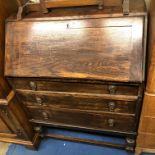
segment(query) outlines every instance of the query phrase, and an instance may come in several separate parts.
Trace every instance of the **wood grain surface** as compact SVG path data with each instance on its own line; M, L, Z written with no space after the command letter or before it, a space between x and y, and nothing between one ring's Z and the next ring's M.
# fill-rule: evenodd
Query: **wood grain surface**
M32 106L45 107L58 108L71 109L79 111L90 111L99 112L101 113L105 111L115 113L120 113L135 114L136 104L136 100L130 101L124 101L108 99L104 99L104 96L101 95L99 96L91 94L90 95L78 94L60 93L48 92L24 92L26 91L18 93L21 101L27 106Z
M131 136L126 148L134 149L134 139L136 134L141 106L145 67L145 48L146 24L146 15L145 6L142 0L137 0L134 4L132 0L130 1L131 13L127 16L123 16L122 7L108 7L102 10L98 10L97 7L82 7L54 9L50 12L46 14L42 14L41 10L26 15L24 19L18 21L13 16L6 21L6 40L5 73L12 87L17 94L19 102L23 103L22 107L17 102L16 106L10 103L11 112L16 116L23 116L22 109L28 114L25 117L18 118L21 126L26 127L20 131L29 139L32 133L27 126L28 118L30 122L35 123L36 126L34 130L38 133L42 126L58 127L67 129L68 127L83 131L85 130L93 132L97 131L102 133L107 132L112 135L122 135L126 137ZM28 134L26 136L26 129Z
M144 100L143 108L144 106L143 110L144 108L143 112L144 116L149 117L155 118L155 103L154 105L155 101L155 94L153 94L145 93Z
M134 116L126 115L109 114L105 113L98 113L77 111L70 109L64 109L48 108L44 108L30 107L27 109L30 117L30 119L43 121L46 125L46 123L57 124L61 126L62 124L65 126L76 126L78 130L78 128L85 128L93 130L98 130L105 131L103 130L125 131L123 132L131 131L135 132L135 120Z
M115 96L120 95L128 96L133 96L137 97L139 91L139 87L141 87L137 84L119 83L118 83L99 81L101 82L91 81L83 81L67 79L56 79L38 78L8 78L10 83L14 89L19 91L22 90L27 90L44 91L63 92L69 93L70 92L75 93L79 93L97 94L102 94L100 95L106 94L110 95L110 91L109 88L110 86L114 86L114 91L113 95ZM31 85L32 82L35 86L35 88L34 89Z
M26 77L56 77L94 79L114 81L131 81L133 82L142 81L143 65L141 60L143 59L142 43L143 27L143 18L122 18L116 19L112 18L106 19L95 19L72 21L58 21L36 22L14 22L7 23L6 44L6 58L5 75L9 76Z

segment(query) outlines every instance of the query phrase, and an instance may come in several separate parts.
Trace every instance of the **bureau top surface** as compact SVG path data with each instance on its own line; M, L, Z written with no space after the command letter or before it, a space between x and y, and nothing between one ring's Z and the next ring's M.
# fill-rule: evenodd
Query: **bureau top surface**
M143 36L145 35L144 16L120 17L122 16L114 17L102 17L98 18L98 16L101 12L99 14L90 9L92 14L91 16L86 16L83 20L82 12L75 9L72 13L74 18L67 18L69 17L66 12L62 17L62 12L52 13L54 17L42 18L30 17L32 18L27 17L20 21L8 21L6 25L6 40L5 75L13 77L35 77L66 78L87 79L100 80L124 82L142 82L144 79L144 70L145 66L144 61L145 54L144 51ZM59 20L55 20L55 16L59 17Z
M106 7L103 9L99 10L98 7L94 6L90 6L86 7L78 7L64 8L52 9L52 11L47 14L44 14L40 12L32 12L26 15L25 16L22 20L24 21L29 20L58 20L71 19L88 18L92 18L111 17L119 17L123 16L122 6L114 7ZM147 13L146 6L144 0L130 0L130 4L129 2L130 8L130 12L129 16L131 16L146 15ZM14 16L11 16L6 20L11 21L16 21L16 15L12 15Z

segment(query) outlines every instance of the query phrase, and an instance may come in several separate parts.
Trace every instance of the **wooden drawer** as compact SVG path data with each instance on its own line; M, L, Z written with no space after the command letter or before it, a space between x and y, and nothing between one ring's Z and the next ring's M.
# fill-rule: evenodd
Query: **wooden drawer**
M148 93L150 93L155 94L155 64L150 64L149 70L148 73L148 78L147 85L146 89Z
M46 108L42 109L38 108L34 108L30 107L32 108L28 108L28 114L30 115L31 121L35 121L34 120L38 121L42 121L43 124L49 124L75 127L80 128L94 129L103 131L105 130L124 131L135 131L135 119L133 116L127 115L121 115L113 114L101 113L85 112L81 112L83 111L77 112L76 110L70 109L72 110L66 109L58 109L50 108L52 109Z
M155 133L155 118L147 117L143 117L141 123L139 132L140 130L140 132L151 133Z
M26 106L38 106L36 107L42 106L56 108L72 109L82 111L90 111L103 112L103 111L119 113L124 113L135 114L136 108L136 100L130 101L125 101L110 99L105 99L105 96L103 95L91 94L67 93L51 92L42 92L28 91L25 91L18 93L18 95L22 101Z
M155 119L155 95L153 94L145 93L144 101L143 112L143 116L145 116L154 117Z
M123 84L117 83L107 83L109 82L99 84L86 82L80 83L73 80L75 82L67 82L69 81L61 82L64 80L60 81L52 81L51 79L27 78L9 78L9 80L14 89L19 90L24 90L43 91L48 91L63 92L67 92L86 93L102 94L119 95L126 95L137 96L139 88L138 85L128 85L124 83Z
M150 148L154 149L155 145L155 134L149 134L140 132L137 139L137 145L138 147L147 148L152 149Z

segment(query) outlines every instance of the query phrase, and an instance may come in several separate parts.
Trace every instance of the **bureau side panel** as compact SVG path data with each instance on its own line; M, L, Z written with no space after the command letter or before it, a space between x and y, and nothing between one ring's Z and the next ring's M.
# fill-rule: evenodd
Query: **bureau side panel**
M0 117L0 133L11 133L9 129Z

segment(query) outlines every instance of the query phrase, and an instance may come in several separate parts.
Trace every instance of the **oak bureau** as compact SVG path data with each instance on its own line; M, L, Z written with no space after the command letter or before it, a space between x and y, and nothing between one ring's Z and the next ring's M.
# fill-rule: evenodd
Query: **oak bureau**
M27 114L29 121L33 125L35 132L39 132L44 137L48 137L75 141L69 137L64 137L60 135L48 134L44 133L41 128L46 126L84 131L88 131L94 133L122 136L126 139L126 144L114 144L106 143L107 146L113 146L117 148L125 148L133 151L135 146L135 141L141 108L142 103L145 77L145 55L147 24L147 15L144 0L130 0L130 11L123 14L122 6L112 7L105 7L99 10L96 6L64 8L53 9L45 14L40 11L35 11L27 13L24 17L19 20L13 16L8 19L6 23L6 38L5 61L5 75L16 94L20 103ZM90 140L76 139L76 141L94 143ZM94 142L101 145L105 142Z

